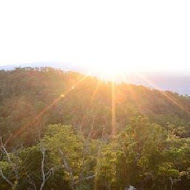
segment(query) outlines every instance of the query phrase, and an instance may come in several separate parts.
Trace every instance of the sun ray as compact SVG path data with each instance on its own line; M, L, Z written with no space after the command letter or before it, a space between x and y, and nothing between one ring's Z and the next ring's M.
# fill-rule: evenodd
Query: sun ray
M156 85L146 78L138 73L136 73L138 77L139 77L150 85L154 88L159 90L159 93L163 95L165 97L170 101L181 109L188 113L189 115L190 113L190 112L187 108L172 97L165 93L167 92L163 91L159 86Z
M17 136L22 134L25 130L26 129L32 125L33 123L37 121L47 112L62 99L64 98L73 90L83 81L89 76L87 75L85 75L81 77L78 81L62 94L57 98L49 105L44 109L29 122L25 125L21 127L20 126L20 130L19 128L15 133L11 134L10 135L5 142L4 145L8 144L11 140L15 139Z
M112 123L111 121L112 127L111 132L111 136L114 138L116 134L116 102L114 101L116 101L115 97L116 99L115 94L115 82L116 81L112 80L111 89L111 103L112 117Z
M99 80L94 91L93 92L90 103L92 105L94 99L99 89L100 85L100 81Z
M98 80L98 82L96 86L96 87L92 93L91 99L89 103L89 105L86 110L90 110L92 108L92 104L96 94L99 88L100 84L100 80ZM86 115L83 115L81 120L80 127L80 131L82 134L82 126ZM94 120L91 122L94 123Z

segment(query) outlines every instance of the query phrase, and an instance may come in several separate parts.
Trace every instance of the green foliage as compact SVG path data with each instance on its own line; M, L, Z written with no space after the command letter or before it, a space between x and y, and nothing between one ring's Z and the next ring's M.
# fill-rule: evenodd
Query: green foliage
M129 124L123 132L121 132L113 142L103 149L101 159L99 160L100 170L98 174L99 189L106 189L107 186L114 190L119 188L124 189L128 185L132 184L138 188L151 189L170 189L171 184L167 184L170 178L174 180L180 179L180 174L182 173L186 175L188 173L188 169L190 165L187 153L184 157L184 152L182 153L181 149L184 150L184 146L186 147L185 151L189 152L190 148L189 143L189 139L180 139L177 137L173 137L173 139L169 136L164 128L157 124L152 124L145 118L140 117L132 119L130 126ZM176 157L170 155L172 150ZM185 163L186 163L186 167L180 167ZM185 145L182 141L186 141ZM180 147L178 143L182 143ZM188 144L188 149L187 146L187 142Z
M92 77L86 77L77 73L60 71L49 68L18 68L13 71L0 71L0 132L6 151L1 146L0 163L0 190L24 190L28 189L51 190L65 189L70 190L122 190L129 185L134 185L137 189L152 190L188 190L190 186L190 119L189 115L190 105L190 98L186 96L181 96L175 93L153 90L140 86L121 84L115 85L116 120L115 125L117 132L116 137L111 137L112 125L111 83L101 81ZM45 174L45 182L42 175Z

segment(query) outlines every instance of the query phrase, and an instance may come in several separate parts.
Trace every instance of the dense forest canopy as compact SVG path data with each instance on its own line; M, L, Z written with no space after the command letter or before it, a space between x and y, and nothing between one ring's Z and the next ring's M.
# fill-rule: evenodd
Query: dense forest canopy
M131 185L142 190L186 190L190 188L190 97L167 91L161 91L124 83L114 84L114 103L113 99L113 83L108 81L102 81L94 77L88 76L73 72L67 72L45 67L43 68L17 68L11 71L0 70L0 138L1 142L0 165L0 190L23 190L27 189L42 190L89 190L93 189L100 190L123 190ZM113 121L113 102L114 104L114 124Z

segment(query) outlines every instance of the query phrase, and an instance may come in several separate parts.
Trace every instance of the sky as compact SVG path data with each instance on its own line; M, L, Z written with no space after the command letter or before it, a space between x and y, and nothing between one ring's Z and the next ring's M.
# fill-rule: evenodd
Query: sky
M46 62L65 63L72 64L98 70L122 70L146 71L177 72L190 72L190 0L180 0L113 0L31 0L0 0L0 65L5 65Z

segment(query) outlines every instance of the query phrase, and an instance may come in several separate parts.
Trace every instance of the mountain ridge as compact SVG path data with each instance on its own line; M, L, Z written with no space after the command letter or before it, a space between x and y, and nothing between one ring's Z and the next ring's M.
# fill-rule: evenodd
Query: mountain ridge
M132 72L127 74L125 78L126 79L118 79L122 82L126 82L131 84L142 85L144 86L162 90L167 90L175 92L184 95L190 95L190 90L189 86L190 82L190 75L182 73L176 73L178 72L173 73L169 73L153 72L152 73L148 72L144 72L139 75L134 72ZM0 70L13 70L17 67L22 67L20 68L29 67L33 67L31 68L38 67L49 67L57 69L60 69L64 71L71 71L78 72L84 74L89 72L86 68L69 63L57 63L45 62L43 63L32 63L24 64L6 65L0 66ZM96 76L98 76L95 74L91 74Z

